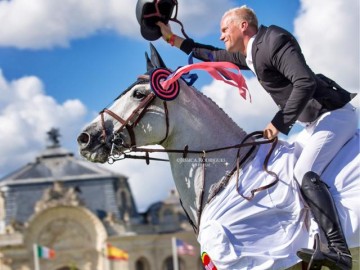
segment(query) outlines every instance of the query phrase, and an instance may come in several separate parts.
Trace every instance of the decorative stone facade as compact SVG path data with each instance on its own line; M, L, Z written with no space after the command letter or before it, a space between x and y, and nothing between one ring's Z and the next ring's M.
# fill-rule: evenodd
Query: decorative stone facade
M171 238L176 237L194 246L199 255L198 245L193 231L189 224L179 203L179 199L176 192L172 191L166 200L151 205L145 213L138 213L126 176L115 174L88 162L76 159L73 154L60 147L57 130L52 130L48 134L52 143L32 162L0 180L0 270L34 270L33 244L36 244L54 249L56 253L55 259L40 259L40 270L173 270L172 259ZM112 261L107 259L104 252L106 243L124 250L130 255L128 261ZM191 269L198 270L202 269L200 256L181 255L179 259L180 270Z

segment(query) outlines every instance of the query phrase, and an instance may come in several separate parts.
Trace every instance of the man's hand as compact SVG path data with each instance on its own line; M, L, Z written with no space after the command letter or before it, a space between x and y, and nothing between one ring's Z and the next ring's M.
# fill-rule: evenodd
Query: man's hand
M161 31L163 39L166 41L167 41L166 38L172 35L173 35L173 34L169 25L165 25L163 22L159 21L156 24L158 25Z
M273 125L272 123L269 123L264 130L263 133L264 138L271 140L271 139L275 138L279 134L279 130L274 126Z

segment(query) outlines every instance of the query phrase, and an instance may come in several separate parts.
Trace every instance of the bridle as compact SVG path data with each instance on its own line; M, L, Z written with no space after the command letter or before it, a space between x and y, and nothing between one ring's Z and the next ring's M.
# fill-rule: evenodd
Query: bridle
M112 143L110 156L108 162L112 164L111 159L115 162L114 155L114 149L120 146L132 150L136 148L136 138L135 134L134 129L140 121L148 108L154 99L156 97L154 93L150 93L142 100L127 119L124 119L109 109L105 108L100 113L102 129L102 133L101 137L103 142L108 142L105 124L105 119L104 114L106 113L122 124L117 130L113 131L111 142ZM164 138L157 144L161 144L167 139L169 131L169 123L168 110L166 101L163 101L164 112L165 114L166 132ZM129 134L130 140L130 145L126 145L122 140L119 134L124 130L125 128ZM125 158L124 155L121 159Z
M127 119L124 119L109 109L105 108L100 113L102 129L102 139L103 143L108 141L108 135L106 132L104 113L108 114L122 124L118 129L113 131L111 142L112 143L111 150L108 161L111 164L118 160L127 158L140 159L145 159L148 165L150 160L167 161L169 160L154 158L150 158L149 153L159 152L168 153L180 153L184 159L189 153L201 155L203 175L201 192L199 198L199 207L197 213L198 225L194 224L184 207L183 208L191 225L193 226L195 233L197 233L200 225L201 214L204 207L203 200L204 194L205 180L206 154L231 149L238 149L236 159L236 167L222 179L221 184L209 197L205 203L209 203L227 184L232 176L236 173L236 182L238 187L239 172L241 168L250 157L257 146L264 144L272 144L271 148L266 156L263 166L263 169L274 178L274 181L264 186L251 190L251 196L245 196L238 191L240 196L247 200L252 200L257 192L267 189L275 185L279 180L278 175L267 168L270 157L277 144L277 137L271 140L263 139L263 132L258 131L248 134L239 144L204 150L190 150L187 145L182 149L164 149L144 148L136 146L136 139L134 129L140 121L155 98L156 96L152 91L139 104L130 115ZM164 112L165 114L166 130L164 138L158 144L162 144L168 138L169 132L169 117L168 113L167 102L163 101ZM119 154L115 153L118 147L123 147L129 152L144 152L145 156L132 155L126 154L124 150ZM121 138L120 134L125 128L130 136L130 145L126 145ZM245 147L250 147L249 151L240 159L240 149ZM250 142L245 142L252 137L254 140Z

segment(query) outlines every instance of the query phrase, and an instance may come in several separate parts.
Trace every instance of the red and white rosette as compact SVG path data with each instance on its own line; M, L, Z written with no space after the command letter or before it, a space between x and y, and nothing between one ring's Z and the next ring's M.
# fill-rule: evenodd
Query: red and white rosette
M170 70L163 68L158 68L154 70L153 70L150 75L150 85L152 89L156 96L163 100L167 100L167 101L175 99L178 95L180 90L180 86L178 80L173 81L167 88L164 88L161 83L168 79L169 75L173 74Z

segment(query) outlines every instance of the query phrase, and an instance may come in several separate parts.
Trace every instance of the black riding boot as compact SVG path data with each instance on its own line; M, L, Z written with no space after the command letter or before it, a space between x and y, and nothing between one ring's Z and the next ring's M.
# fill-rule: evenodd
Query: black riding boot
M321 269L322 265L326 266L332 270L352 270L352 258L346 242L336 208L335 204L326 184L322 182L319 176L315 173L310 171L305 174L303 180L301 188L302 194L309 206L311 210L315 220L324 233L328 242L328 250L324 251L317 248L317 250L305 249L301 249L296 253L302 260L309 263L309 269ZM317 244L318 248L320 245L318 242Z

